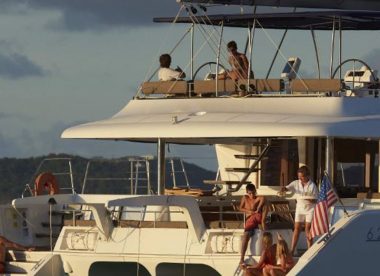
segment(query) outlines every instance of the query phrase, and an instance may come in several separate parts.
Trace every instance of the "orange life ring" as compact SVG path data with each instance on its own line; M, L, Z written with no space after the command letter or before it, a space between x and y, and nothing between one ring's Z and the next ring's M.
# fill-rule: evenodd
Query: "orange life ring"
M44 194L44 191L48 191L49 196L50 195L59 194L59 188L56 177L51 173L49 172L43 172L38 175L35 181L35 185L34 194L36 196Z

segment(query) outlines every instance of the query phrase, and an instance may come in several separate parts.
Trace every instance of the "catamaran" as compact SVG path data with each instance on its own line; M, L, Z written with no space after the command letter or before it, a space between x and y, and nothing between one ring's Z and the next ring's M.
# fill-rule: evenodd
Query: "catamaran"
M0 234L13 241L44 250L28 252L9 251L6 263L7 274L24 273L30 275L126 275L244 275L239 266L241 243L245 221L244 214L238 211L241 196L245 191L245 184L255 183L259 195L265 196L268 215L263 229L258 229L252 238L246 255L246 263L256 263L261 253L261 237L264 231L281 234L289 245L293 231L293 214L296 199L293 195L282 196L278 194L281 188L292 180L300 164L307 164L311 169L313 178L318 181L325 170L343 201L330 209L330 231L316 240L313 246L306 251L306 242L299 241L297 263L288 275L344 274L376 273L378 269L376 262L380 249L379 214L380 164L379 160L380 118L379 82L376 70L365 61L355 57L343 58L343 33L350 31L380 31L380 5L374 1L243 1L180 1L180 13L172 18L154 18L159 23L189 24L185 36L190 36L189 80L155 81L153 77L144 81L133 99L119 112L110 118L69 128L62 133L62 139L99 139L157 143L157 185L143 194L136 193L111 195L95 195L59 189L65 185L39 177L33 195L16 199L9 205L2 205L0 209ZM219 168L216 179L204 179L204 185L213 188L211 193L185 193L166 189L165 170L165 154L167 144L214 145ZM245 28L248 34L245 50L251 69L255 33L262 32L269 36L268 29L281 30L280 41L274 48L274 57L268 61L268 72L261 77L257 72L244 79L218 79L220 69L228 70L223 33L228 28ZM302 58L297 56L286 57L282 51L283 43L288 33L293 31L310 33L317 67L315 78L303 78L300 69ZM251 12L235 14L208 14L207 9L217 4L289 6L312 8L335 8L340 10L316 10L268 13ZM330 66L326 77L322 74L321 58L315 33L331 31ZM197 32L204 38L204 44L214 52L212 59L195 68L194 64L200 48L194 47L194 37ZM279 56L284 68L274 79L272 69ZM50 194L42 195L45 187ZM363 7L372 11L357 11Z

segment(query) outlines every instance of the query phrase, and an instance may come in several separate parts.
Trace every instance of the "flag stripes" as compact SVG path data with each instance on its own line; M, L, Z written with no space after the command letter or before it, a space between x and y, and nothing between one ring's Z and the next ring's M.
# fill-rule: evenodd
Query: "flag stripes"
M329 228L328 214L328 210L338 199L335 193L332 188L327 176L324 176L319 194L317 203L315 207L311 227L311 236L313 237L321 235L327 232Z

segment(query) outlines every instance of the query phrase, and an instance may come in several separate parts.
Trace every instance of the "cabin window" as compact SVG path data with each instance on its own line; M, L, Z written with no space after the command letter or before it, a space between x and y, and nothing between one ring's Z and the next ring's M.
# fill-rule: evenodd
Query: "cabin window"
M261 161L261 181L262 185L271 186L277 186L286 185L295 179L298 166L298 147L296 139L285 139L281 140L273 140L272 145L269 149L266 156L267 158Z
M357 193L364 193L369 191L374 192L378 192L378 143L377 141L372 141L348 139L334 139L334 153L335 165L334 184L340 196L345 197L356 197Z
M156 270L156 275L159 276L169 276L186 275L184 276L200 275L217 276L222 275L219 273L213 268L207 265L203 264L188 264L168 263L161 263L157 265Z
M132 275L147 276L151 275L147 269L141 264L136 262L94 262L90 267L88 276L102 276L106 275L119 276Z

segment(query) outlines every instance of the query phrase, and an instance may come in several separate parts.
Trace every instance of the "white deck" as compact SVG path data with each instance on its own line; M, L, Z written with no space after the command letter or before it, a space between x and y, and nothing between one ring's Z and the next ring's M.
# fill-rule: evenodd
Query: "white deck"
M380 138L380 98L332 97L261 97L259 98L216 98L132 100L118 113L114 117L69 128L63 132L62 138L116 139L150 141L155 141L158 137L165 138L170 142L196 143L219 142L238 143L254 137L325 137Z

